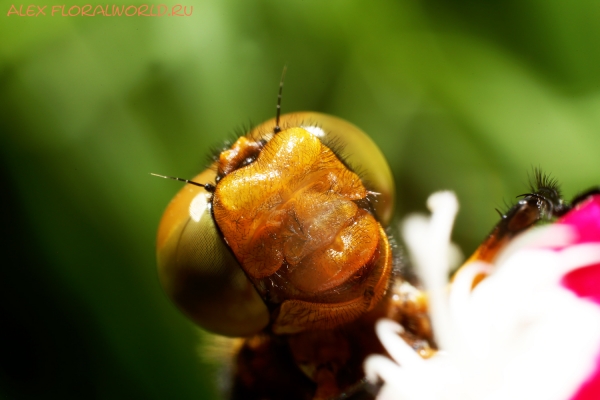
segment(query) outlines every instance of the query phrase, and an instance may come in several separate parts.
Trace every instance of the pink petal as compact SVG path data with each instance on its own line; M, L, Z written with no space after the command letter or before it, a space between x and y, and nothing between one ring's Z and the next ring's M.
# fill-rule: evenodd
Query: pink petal
M576 269L563 276L561 284L569 289L578 296L594 302L600 305L600 263Z
M578 235L577 244L581 243L600 242L600 195L593 195L575 208L558 221L558 223L566 224L574 227Z
M600 305L600 264L596 264L574 270L566 274L563 278L561 283L578 296L594 302ZM570 400L596 400L600 399L600 350L598 348L595 365L592 372L589 377Z
M596 243L600 242L600 195L593 195L559 220L559 223L570 225L574 228L578 234L578 238L576 243ZM600 264L595 264L573 270L565 275L561 281L562 285L569 289L575 294L580 297L600 305ZM596 400L600 399L600 347L596 352L595 365L590 375L572 398L570 400Z
M596 400L600 399L600 350L596 359L596 364L593 372L586 382L580 387L578 391L570 400Z

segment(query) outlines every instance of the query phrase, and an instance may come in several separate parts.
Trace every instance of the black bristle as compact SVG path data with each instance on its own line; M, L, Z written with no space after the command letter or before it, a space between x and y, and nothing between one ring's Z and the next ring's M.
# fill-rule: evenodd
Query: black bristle
M556 198L562 198L562 195L558 181L549 174L544 173L539 167L533 168L533 177L530 176L530 189L532 193L537 193L547 191L553 192Z

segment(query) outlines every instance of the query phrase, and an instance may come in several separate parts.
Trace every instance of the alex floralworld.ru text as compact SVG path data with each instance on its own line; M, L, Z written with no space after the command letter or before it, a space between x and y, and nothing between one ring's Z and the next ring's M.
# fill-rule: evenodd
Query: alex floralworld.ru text
M172 16L191 16L193 12L193 6L183 6L179 4L169 7L163 4L157 5L148 5L144 4L140 5L99 5L93 6L89 4L83 6L75 5L71 6L61 5L54 5L50 7L46 5L42 6L34 5L11 5L6 16L24 17L53 16L71 17L78 16L147 16L151 17Z

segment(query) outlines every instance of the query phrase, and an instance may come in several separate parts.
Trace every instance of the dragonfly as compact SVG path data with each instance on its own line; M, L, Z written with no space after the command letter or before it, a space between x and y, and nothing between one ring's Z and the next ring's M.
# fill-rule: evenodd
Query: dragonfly
M160 280L167 294L183 313L203 329L219 335L241 338L234 352L228 397L232 399L373 399L378 388L364 379L363 363L367 355L386 352L375 335L374 325L380 318L389 318L403 325L402 337L424 359L435 354L437 348L427 309L427 296L399 253L389 228L395 196L391 171L381 151L361 129L341 118L314 112L300 112L280 115L283 78L280 82L276 116L250 130L217 153L208 168L190 180L162 175L157 176L186 182L164 211L157 235L157 261ZM499 217L500 221L467 262L492 260L515 236L541 221L561 216L596 190L589 191L570 202L564 201L557 182L536 169L530 191Z

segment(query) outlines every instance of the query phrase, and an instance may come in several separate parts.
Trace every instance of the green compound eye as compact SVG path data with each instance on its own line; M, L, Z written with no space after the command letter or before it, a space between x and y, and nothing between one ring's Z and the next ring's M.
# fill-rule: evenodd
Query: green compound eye
M157 253L159 277L165 291L180 309L198 325L212 332L227 336L247 336L262 330L269 323L269 315L264 303L223 241L211 213L211 194L201 187L186 184L173 199L164 213L159 227L157 241ZM214 182L215 170L208 169L194 178L195 182Z

